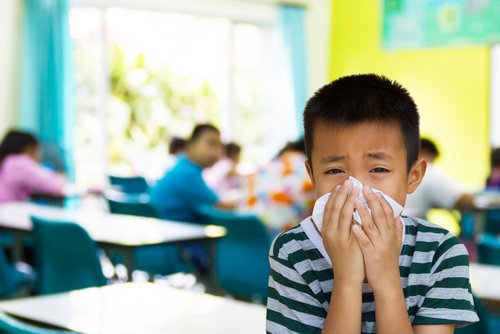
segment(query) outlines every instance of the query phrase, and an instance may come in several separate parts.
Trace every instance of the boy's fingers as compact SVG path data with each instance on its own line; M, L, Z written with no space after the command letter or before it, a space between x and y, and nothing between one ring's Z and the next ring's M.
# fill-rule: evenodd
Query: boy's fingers
M363 186L363 192L371 212L372 221L375 223L379 231L386 228L386 223L387 225L385 214L378 197L369 186Z
M339 215L338 232L343 238L348 239L351 232L350 229L353 219L353 214L356 200L359 194L359 189L353 188L348 195Z
M363 253L363 255L368 254L369 254L374 251L374 247L371 241L360 226L358 224L354 224L351 228L353 233L354 234L359 245Z
M403 236L403 229L405 228L400 216L399 216L395 218L395 227L397 235L398 244L401 245Z
M331 205L329 214L330 220L330 227L337 231L338 225L341 208L342 208L345 202L350 190L352 186L352 182L348 180L341 185L333 199Z
M362 225L362 229L367 236L372 242L373 244L377 242L379 238L379 232L377 226L375 225L365 204L358 200L357 199L355 206L358 213L361 219Z
M394 213L392 208L387 201L383 196L381 193L376 193L377 196L384 212L384 213L386 217L387 225L392 230L395 225L393 224L394 218Z
M335 198L336 198L341 187L341 185L337 185L333 191L331 193L330 197L327 202L325 206L323 217L322 231L322 234L326 231L337 228L336 223L339 219L335 219L335 212L333 212L333 205Z

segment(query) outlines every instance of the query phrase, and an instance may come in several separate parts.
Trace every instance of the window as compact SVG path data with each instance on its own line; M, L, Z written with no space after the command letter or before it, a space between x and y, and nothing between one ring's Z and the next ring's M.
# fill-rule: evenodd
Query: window
M296 135L295 120L289 120L294 108L290 105L291 96L287 96L286 64L282 62L279 33L275 26L235 21L225 17L203 16L117 7L74 6L71 11L70 25L74 48L74 59L76 71L78 119L76 148L77 180L86 180L86 187L104 183L102 178L106 173L141 174L157 178L161 172L162 160L166 155L168 141L173 136L188 137L195 123L210 122L220 127L225 141L235 141L244 147L242 160L263 164L270 160L283 144Z

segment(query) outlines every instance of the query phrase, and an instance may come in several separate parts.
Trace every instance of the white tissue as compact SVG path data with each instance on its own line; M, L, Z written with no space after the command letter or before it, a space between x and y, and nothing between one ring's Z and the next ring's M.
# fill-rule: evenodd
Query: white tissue
M323 218L324 210L326 204L329 198L331 193L327 193L322 196L316 200L315 204L313 209L312 218L318 229L321 230ZM379 190L372 188L373 192L377 193L381 193L392 209L395 217L399 216L404 208L390 197ZM353 183L353 187L357 188L362 189L363 186L360 181L353 177L349 177L349 180ZM367 208L371 216L371 211L368 207L366 199L361 191L358 198ZM353 214L353 218L357 223L362 224L362 222L358 212L354 210Z

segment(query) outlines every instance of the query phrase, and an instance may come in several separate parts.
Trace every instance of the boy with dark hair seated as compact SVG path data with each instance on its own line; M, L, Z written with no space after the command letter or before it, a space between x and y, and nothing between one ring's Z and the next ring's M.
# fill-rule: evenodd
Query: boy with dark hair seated
M418 109L407 91L397 83L379 75L368 74L343 77L321 88L308 102L304 112L305 145L307 152L306 167L318 195L313 214L299 225L283 233L276 238L270 250L270 262L271 268L267 309L267 333L453 333L455 327L478 321L474 308L469 281L468 255L464 246L446 230L420 219L400 215L408 194L417 188L425 173L426 161L418 159L420 143Z

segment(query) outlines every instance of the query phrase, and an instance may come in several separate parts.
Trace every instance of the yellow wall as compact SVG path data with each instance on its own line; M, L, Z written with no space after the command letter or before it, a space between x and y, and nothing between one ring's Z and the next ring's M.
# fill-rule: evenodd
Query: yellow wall
M489 155L489 130L488 125L489 103L489 48L485 46L407 51L389 52L381 50L381 1L362 1L332 0L332 33L330 75L332 80L344 75L370 72L383 74L399 82L408 89L418 105L421 118L421 134L433 138L442 150L442 158L436 163L453 177L466 185L476 189L482 187L488 173Z

